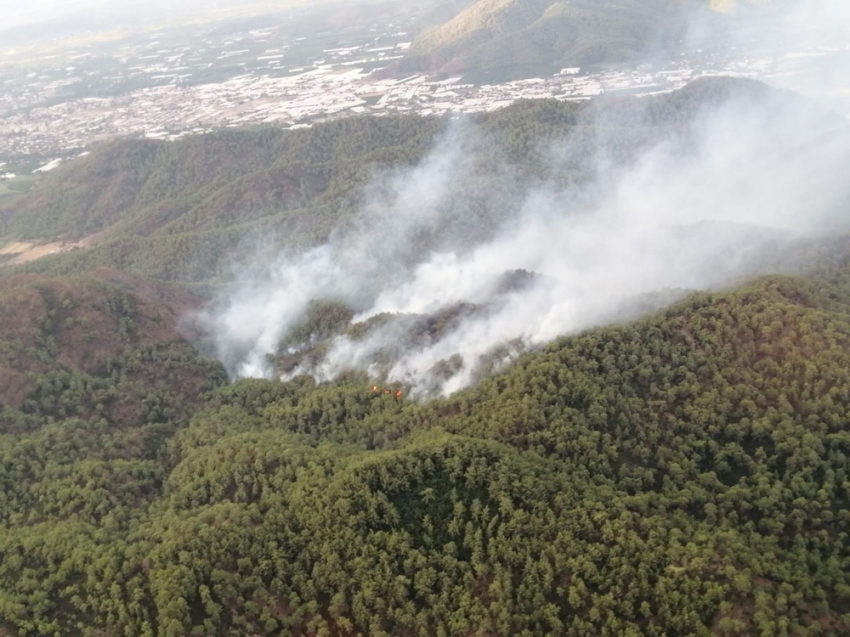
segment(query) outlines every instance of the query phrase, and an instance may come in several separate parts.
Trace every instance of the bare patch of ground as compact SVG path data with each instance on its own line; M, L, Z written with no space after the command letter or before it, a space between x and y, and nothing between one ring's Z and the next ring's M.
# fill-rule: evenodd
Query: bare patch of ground
M90 246L99 235L99 233L84 238L78 241L57 241L46 243L24 242L12 242L7 244L0 249L0 265L18 265L30 262L52 254L65 252L78 248L84 248Z

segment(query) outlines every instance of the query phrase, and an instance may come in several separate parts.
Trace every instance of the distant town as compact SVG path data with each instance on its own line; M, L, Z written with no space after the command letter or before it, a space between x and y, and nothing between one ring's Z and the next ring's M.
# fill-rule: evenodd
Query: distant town
M127 135L168 141L218 128L265 124L295 129L333 118L362 114L374 115L408 113L439 116L492 111L522 99L547 98L579 101L605 94L651 95L675 90L698 77L721 75L757 78L782 85L789 79L806 73L813 63L850 55L850 45L822 45L790 54L692 51L676 60L641 65L629 70L587 72L581 68L566 68L553 75L493 85L468 83L463 77L439 77L420 74L402 78L386 76L385 67L403 56L411 44L410 24L377 24L347 37L347 46L335 46L340 38L279 38L272 28L217 35L199 34L190 40L155 36L125 45L108 56L95 47L69 52L53 66L26 73L10 66L0 78L0 180L18 176L8 168L28 162L26 172L48 171L67 160L88 152L98 142Z

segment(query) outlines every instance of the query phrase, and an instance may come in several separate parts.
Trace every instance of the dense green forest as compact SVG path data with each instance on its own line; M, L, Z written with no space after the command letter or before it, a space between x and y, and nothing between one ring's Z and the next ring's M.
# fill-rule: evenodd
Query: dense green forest
M299 131L223 131L170 144L134 140L111 143L43 178L31 192L0 201L0 236L16 240L73 240L94 235L93 245L0 272L0 637L147 637L292 635L298 637L778 636L848 635L850 626L850 238L842 234L798 244L774 259L776 274L749 279L727 290L646 298L646 308L677 302L629 322L566 336L525 353L506 369L483 373L477 386L445 398L413 401L408 387L349 372L328 383L300 375L288 380L228 380L222 364L204 357L208 337L188 316L206 300L193 293L225 280L227 259L252 232L269 237L267 250L315 245L352 220L369 194L374 173L415 166L447 134L470 153L463 177L499 172L500 189L459 182L444 233L473 242L511 213L520 189L535 183L577 184L594 178L593 151L604 143L616 168L663 138L688 148L701 115L732 98L796 110L802 102L754 83L716 80L648 101L611 100L585 105L527 101L473 120L471 138L442 120L415 118L351 119ZM355 310L333 299L316 299L285 337L275 364L285 372L294 368L287 345L367 332L387 317L351 324ZM476 306L462 303L431 315L408 316L409 338L436 333ZM504 275L504 289L526 286L537 274L519 270ZM573 140L556 164L546 142L567 134ZM795 111L802 140L819 131ZM829 129L831 117L806 105L803 111ZM423 250L443 237L422 237Z
M0 448L3 497L0 517L0 627L6 635L842 635L850 632L850 435L847 428L850 383L850 245L843 239L833 245L831 264L808 278L772 276L751 281L736 291L694 295L642 321L565 338L524 357L509 370L451 398L416 404L355 374L324 385L305 377L289 382L247 380L224 386L219 367L201 362L187 345L168 341L169 305L127 280L24 280L6 286L2 308L42 305L38 328L3 326L9 368L30 370L19 400L4 407ZM104 363L69 359L65 345L84 319L115 337ZM116 410L113 402L139 394L138 410Z
M186 339L193 337L179 326L184 313L198 304L198 299L184 293L177 293L116 271L99 270L83 277L47 278L36 275L0 276L0 422L5 433L26 433L46 422L74 417L95 422L139 425L171 422L191 415L202 391L214 375L219 384L223 379L219 366L199 358Z

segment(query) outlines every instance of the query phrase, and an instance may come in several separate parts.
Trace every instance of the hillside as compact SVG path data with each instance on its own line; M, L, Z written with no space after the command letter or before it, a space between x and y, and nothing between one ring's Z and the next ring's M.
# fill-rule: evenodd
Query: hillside
M463 179L451 179L444 186L445 223L439 232L422 239L421 250L460 238L468 245L487 237L519 208L530 187L548 180L557 188L594 179L599 165L587 159L605 153L616 165L627 165L642 151L666 139L692 135L704 111L735 100L771 114L769 119L793 116L793 128L809 121L814 132L833 116L808 103L751 81L719 79L701 81L676 93L646 100L612 99L583 105L553 101L522 102L497 112L470 119L461 126L450 126L447 120L415 117L357 118L318 125L309 130L282 131L271 128L222 131L172 142L128 140L104 144L89 156L64 165L44 177L30 193L0 199L0 247L0 264L16 262L15 246L27 241L43 252L57 252L25 266L24 270L49 275L82 274L96 267L112 267L159 281L176 282L202 289L226 280L231 264L259 251L273 252L322 244L335 228L343 227L394 188L394 175L428 165L426 158L443 148L464 150ZM554 143L562 145L557 163L547 148Z
M311 243L328 234L339 217L356 205L356 190L368 182L371 170L408 163L423 155L441 124L427 119L361 119L324 125L314 130L289 132L272 129L223 131L174 143L139 140L111 142L99 148L95 153L47 176L39 186L25 196L0 202L0 235L19 241L64 241L70 244L82 240L95 248L64 255L50 273L81 272L102 265L128 270L156 279L190 282L214 279L223 273L225 252L234 252L245 235L261 238L284 229L291 244Z
M100 270L81 278L48 278L36 275L18 275L0 278L0 426L6 435L35 428L57 419L77 418L90 423L107 423L113 428L143 428L186 418L196 407L201 390L224 380L219 365L201 359L189 343L190 334L180 328L180 322L187 311L198 306L198 299L186 294L170 291L118 271Z
M6 635L471 635L843 635L849 631L850 442L846 428L850 383L850 276L843 239L838 261L812 278L769 277L753 281L736 291L697 295L638 323L560 339L539 353L528 354L506 372L450 399L418 405L372 389L366 379L354 375L337 383L245 381L220 389L186 427L169 436L157 455L140 455L120 433L64 419L32 431L0 434L0 473L5 497L0 524L0 615ZM42 402L62 390L46 388Z
M687 13L700 7L698 0L683 3L670 0L628 0L616 3L587 0L480 0L442 24L428 29L416 39L407 59L400 63L403 70L438 70L448 74L462 73L490 81L535 76L569 67L588 67L631 60L642 55L663 50L670 41L678 41L685 29Z
M354 118L297 131L229 130L168 143L132 139L107 144L43 177L31 191L0 200L0 412L0 637L258 637L580 637L717 637L850 635L850 258L846 167L850 154L846 119L761 83L717 78L653 99L603 99L586 104L531 100L460 123L414 117ZM67 251L22 264L12 263L25 243ZM230 378L247 359L274 380ZM232 273L230 262L254 255L261 264ZM393 372L400 360L410 361L411 374Z
M331 186L333 178L357 172L356 164L378 165L405 161L404 153L420 153L436 123L425 120L360 118L355 122L336 122L308 131L285 132L272 127L256 130L223 131L189 138L174 144L144 140L120 141L104 144L93 157L85 158L47 176L44 183L23 200L3 203L12 210L0 220L2 232L23 239L50 237L78 239L107 229L116 234L147 235L184 216L199 215L198 207L204 204L204 221L183 219L174 231L210 229L225 215L235 215L224 207L240 207L239 223L248 223L274 207L276 213L304 208ZM65 193L61 200L56 192Z

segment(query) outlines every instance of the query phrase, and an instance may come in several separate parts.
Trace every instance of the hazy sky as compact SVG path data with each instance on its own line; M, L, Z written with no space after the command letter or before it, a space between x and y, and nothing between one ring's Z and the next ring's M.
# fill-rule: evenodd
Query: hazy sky
M0 0L0 10L4 16L2 27L8 27L26 23L48 20L67 15L104 4L106 0L28 0L24 2L17 0Z
M96 4L101 4L103 0L28 0L26 3L19 0L0 0L0 7L4 14L9 14L13 15L34 12L42 10L73 10L82 6Z
M335 0L178 0L98 0L0 0L0 11L4 17L0 25L0 31L26 24L50 21L75 16L105 17L121 26L131 26L121 24L122 16L129 16L135 25L140 15L153 19L191 16L197 18L212 17L224 10L233 13L233 9L242 9L246 16L293 7L326 4ZM337 0L350 5L354 0Z

